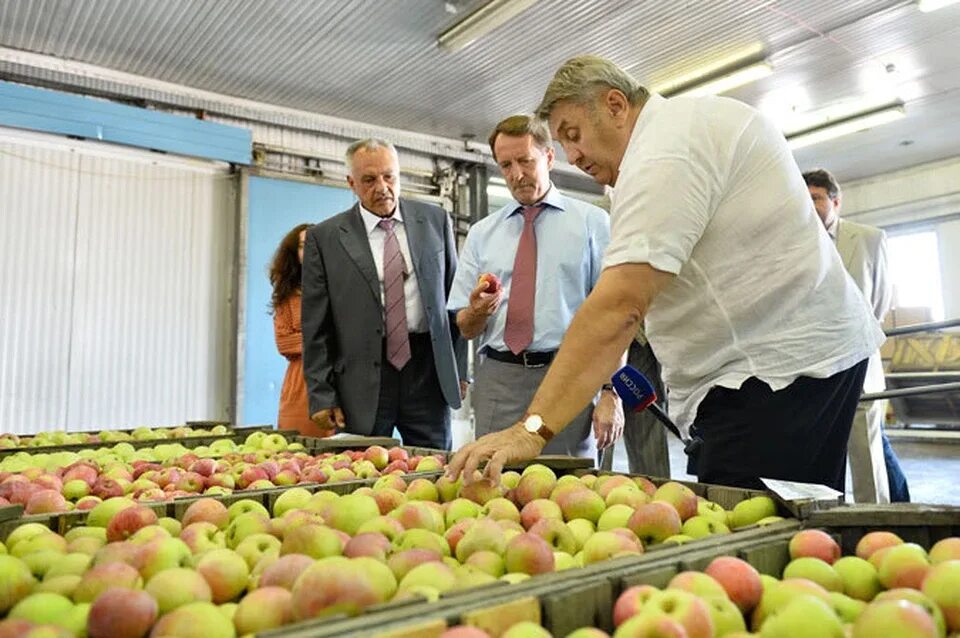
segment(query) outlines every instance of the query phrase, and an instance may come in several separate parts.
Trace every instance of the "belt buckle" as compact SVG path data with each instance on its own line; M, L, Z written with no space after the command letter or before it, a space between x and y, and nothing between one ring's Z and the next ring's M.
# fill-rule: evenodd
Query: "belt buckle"
M526 351L522 352L523 366L526 368L540 368L545 367L546 364L542 363L536 364L532 364L528 363L527 357L529 353Z

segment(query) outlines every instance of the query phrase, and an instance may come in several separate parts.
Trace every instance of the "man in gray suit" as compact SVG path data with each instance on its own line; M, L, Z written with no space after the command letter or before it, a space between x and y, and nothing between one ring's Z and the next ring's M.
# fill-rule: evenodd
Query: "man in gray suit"
M390 436L396 426L405 444L450 449L450 408L460 407L463 386L458 381L465 368L466 347L445 307L458 261L449 216L439 207L400 198L399 161L395 147L380 139L366 139L353 143L347 151L348 183L360 201L351 208L309 229L304 248L302 291L303 359L312 418L321 428L342 428L359 435Z
M822 168L803 173L817 213L835 244L847 271L863 294L878 320L882 322L892 303L892 287L887 275L885 232L877 228L840 219L841 193L839 185L833 175ZM855 502L884 502L909 500L906 480L883 429L886 400L858 404L848 444L848 450ZM885 390L885 380L879 350L870 357L863 389L867 394Z

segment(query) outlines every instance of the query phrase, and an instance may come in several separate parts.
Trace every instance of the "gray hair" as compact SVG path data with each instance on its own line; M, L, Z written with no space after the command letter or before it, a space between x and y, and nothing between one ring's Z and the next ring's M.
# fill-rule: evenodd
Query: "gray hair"
M536 110L537 117L547 120L558 103L565 101L571 101L577 104L586 104L595 100L600 90L607 89L616 89L624 93L632 106L642 105L649 96L649 92L624 70L608 59L591 55L583 55L568 60L559 68L550 82L540 103Z
M382 148L388 149L394 156L398 158L398 152L393 144L380 138L371 137L358 140L349 145L345 153L345 163L349 172L353 170L352 162L356 153L361 150L374 150Z

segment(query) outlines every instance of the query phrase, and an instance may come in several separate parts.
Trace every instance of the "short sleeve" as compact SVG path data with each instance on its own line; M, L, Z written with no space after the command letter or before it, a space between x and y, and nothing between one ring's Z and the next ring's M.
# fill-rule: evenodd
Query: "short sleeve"
M711 219L717 197L715 182L706 169L687 158L669 156L647 159L629 167L619 178L614 194L611 212L611 240L604 259L604 268L626 263L646 263L659 270L677 275L688 259Z

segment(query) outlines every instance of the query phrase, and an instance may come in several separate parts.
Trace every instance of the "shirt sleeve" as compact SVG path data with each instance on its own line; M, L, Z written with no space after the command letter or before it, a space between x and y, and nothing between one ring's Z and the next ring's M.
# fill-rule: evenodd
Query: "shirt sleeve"
M688 258L711 220L717 193L716 182L705 168L696 164L690 159L674 156L647 159L633 166L618 179L611 215L611 241L604 259L604 268L626 263L646 263L659 270L677 275Z
M472 229L468 234L460 254L455 276L447 303L447 311L455 313L468 306L470 294L475 287L480 274L480 262L477 254L476 239L476 234Z

